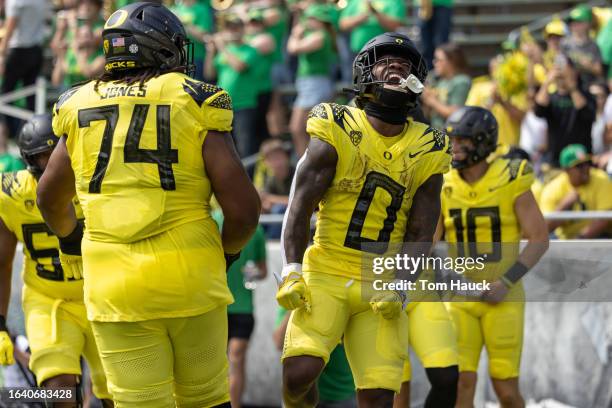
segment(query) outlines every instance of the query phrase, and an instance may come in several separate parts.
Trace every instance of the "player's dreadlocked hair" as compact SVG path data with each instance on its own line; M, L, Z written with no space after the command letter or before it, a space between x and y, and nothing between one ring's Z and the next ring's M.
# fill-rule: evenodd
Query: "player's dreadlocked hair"
M94 91L98 93L99 83L104 82L124 83L127 85L139 84L139 88L143 88L144 84L148 81L163 74L175 72L178 73L185 73L185 66L166 69L162 69L155 67L122 71L106 72L103 73L95 79Z

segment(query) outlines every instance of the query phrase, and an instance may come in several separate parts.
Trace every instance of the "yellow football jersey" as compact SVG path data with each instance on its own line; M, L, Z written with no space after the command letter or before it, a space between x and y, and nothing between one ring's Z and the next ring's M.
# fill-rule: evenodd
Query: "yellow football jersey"
M419 122L408 120L401 135L395 138L386 138L378 133L368 121L365 112L357 108L333 104L320 104L311 110L307 123L307 131L313 137L321 139L334 147L338 157L335 174L332 183L320 202L314 244L308 248L304 258L304 270L328 273L361 280L362 257L367 253L376 251L385 252L389 243L396 244L403 242L412 201L417 190L430 176L448 171L451 157L448 137L439 131ZM376 243L375 247L367 244Z
M181 73L168 73L147 81L143 87L116 82L91 82L69 91L60 97L54 109L53 126L56 135L66 135L66 144L75 176L77 195L83 208L86 228L82 245L85 280L85 300L90 321L134 321L158 318L193 316L231 302L231 295L227 287L220 233L210 214L211 184L206 174L202 153L202 146L210 130L230 132L233 115L231 99L225 91L215 86L194 80Z
M23 245L24 257L22 275L25 285L51 298L59 298L67 300L79 300L83 298L83 280L65 279L59 259L59 241L45 223L36 203L36 192L37 182L34 176L27 170L23 170L13 173L4 173L0 175L1 184L0 201L0 217L7 227ZM78 217L82 218L80 207L75 201L75 207Z
M482 178L473 184L467 183L461 176L458 170L454 169L446 174L442 191L442 213L446 242L456 243L457 256L475 258L482 257L483 269L473 268L465 275L472 279L492 281L502 275L515 262L518 255L521 236L520 225L514 210L514 204L517 197L529 190L534 180L533 168L526 160L498 158L491 162L489 168Z
M130 86L123 83L101 82L96 92L95 80L67 92L60 97L54 109L53 126L55 134L68 136L66 142L76 180L76 190L85 215L88 237L95 241L119 243L128 243L152 236L187 222L210 218L208 204L211 194L210 182L206 176L202 156L202 146L208 130L230 131L233 116L230 97L225 91L215 86L195 81L183 74L171 73L151 79L141 89L138 83Z

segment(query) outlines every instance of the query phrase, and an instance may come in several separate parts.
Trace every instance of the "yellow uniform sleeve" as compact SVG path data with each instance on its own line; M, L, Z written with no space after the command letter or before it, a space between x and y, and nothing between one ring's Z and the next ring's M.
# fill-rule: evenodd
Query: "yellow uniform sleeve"
M307 131L310 137L315 137L337 148L336 144L333 132L332 133L330 117L331 113L328 108L328 104L322 103L312 108L308 115L307 124Z
M81 87L74 87L60 95L60 96L54 105L52 113L52 127L55 135L59 137L71 135L71 131L70 127L72 122L68 118L73 110L65 108L65 106L68 101Z
M228 132L232 130L233 112L232 101L230 95L224 90L218 87L218 91L206 99L202 109L205 129L223 132Z
M15 173L2 173L0 176L0 180L2 183L2 188L0 192L0 218L8 229L12 231L12 228L10 224L12 218L9 210L12 206L8 191L11 187Z
M224 90L214 85L194 80L182 75L181 93L183 95L182 90L191 97L192 101L196 104L198 111L194 114L200 122L201 129L205 131L212 130L223 132L228 132L232 130L233 111L232 100L228 93ZM174 79L169 76L169 80Z
M423 147L428 150L423 154L421 159L422 163L419 170L419 185L423 184L430 176L437 174L446 174L449 170L452 157L452 153L449 136L435 128L428 128L423 138L424 142Z
M530 190L535 180L535 176L532 165L526 160L522 160L519 165L517 177L514 182L514 193L513 195L515 199L526 191Z

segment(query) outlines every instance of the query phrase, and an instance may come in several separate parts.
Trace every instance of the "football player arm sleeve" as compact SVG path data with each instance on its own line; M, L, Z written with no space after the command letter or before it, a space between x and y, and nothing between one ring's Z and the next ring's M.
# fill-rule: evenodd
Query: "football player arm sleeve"
M428 256L431 250L433 244L434 236L440 217L440 212L441 204L440 195L443 182L443 178L442 174L433 174L416 191L411 208L404 237L404 246L402 252L412 257ZM421 271L412 271L412 273L403 273L400 270L400 278L415 282Z
M515 264L511 266L502 278L502 281L510 286L514 284L531 268L535 265L547 250L549 245L548 229L545 221L531 190L527 190L517 197L514 204L514 210L520 225L521 231L523 236L528 242L521 252Z
M6 317L7 315L11 289L12 267L17 241L16 237L7 227L0 216L0 316Z
M77 227L77 219L72 200L76 194L75 187L75 178L71 163L66 147L66 138L62 137L51 155L46 168L38 183L37 192L37 204L42 214L45 221L51 230L60 238L69 236L74 232Z
M301 264L308 242L310 234L310 218L325 193L333 181L338 157L334 147L314 136L310 141L306 152L298 163L281 235L281 244L283 252L283 261L285 265L293 263Z
M258 193L251 182L240 160L229 132L222 132L209 130L202 147L202 152L206 173L211 182L212 190L223 211L224 217L222 232L222 241L225 254L237 254L247 243L257 227L261 209L261 205Z

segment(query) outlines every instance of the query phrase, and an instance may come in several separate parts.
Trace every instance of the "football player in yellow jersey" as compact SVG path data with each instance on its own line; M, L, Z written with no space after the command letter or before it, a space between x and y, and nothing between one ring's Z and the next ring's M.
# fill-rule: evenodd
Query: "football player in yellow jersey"
M293 310L286 333L283 354L283 398L286 407L316 406L317 397L315 382L333 350L342 337L358 393L360 407L392 406L394 394L400 390L403 364L407 356L407 316L402 311L406 293L391 291L367 295L362 277L362 257L374 249L368 245L374 244L386 251L390 244L406 242L425 243L416 250L428 253L439 214L442 175L450 166L450 145L445 134L408 118L408 113L415 105L427 72L425 62L409 38L397 33L385 33L370 40L357 56L353 66L357 108L332 104L318 104L309 115L307 129L311 137L308 149L298 164L282 235L283 265L276 298L281 306ZM319 209L314 244L307 249L310 217L318 205Z
M239 160L231 136L232 109L230 96L220 88L193 80L185 74L193 69L185 30L177 17L161 4L139 2L120 9L110 16L102 33L107 67L102 77L69 91L59 99L54 109L53 130L62 137L38 186L38 201L46 221L60 238L61 248L67 259L83 257L85 303L113 398L117 407L196 407L229 406L227 347L227 305L233 301L226 282L226 267L236 258L256 227L260 210L259 198ZM76 192L82 206L86 225L84 234L77 226L70 199ZM225 220L221 234L210 214L212 193L222 208Z
M442 191L442 222L446 241L455 245L458 257L485 258L483 269L466 272L466 277L472 281L485 280L491 284L482 294L482 301L449 302L450 311L457 333L460 375L457 402L457 407L472 407L476 384L478 363L482 347L486 346L489 359L489 374L502 407L524 407L518 383L523 334L524 296L521 279L537 262L548 248L548 235L546 224L530 189L534 177L532 168L526 160L496 158L489 163L486 159L496 149L498 128L496 120L488 110L477 107L464 107L453 113L447 120L447 133L451 139L453 150L453 170L445 175ZM529 241L523 250L518 251L521 236Z
M23 279L23 308L25 316L26 332L31 349L30 368L36 376L39 385L46 387L76 387L81 372L80 357L84 356L88 362L91 374L94 394L105 401L105 407L112 404L90 324L87 319L83 296L83 281L81 275L69 269L64 270L60 264L58 240L45 224L42 216L36 205L36 186L52 152L59 140L53 133L50 114L36 115L24 124L18 139L18 144L23 158L29 169L1 175L0 208L0 365L13 364L13 346L8 336L5 322L9 301L13 259L17 243L22 242L24 246ZM78 216L82 217L80 207L76 206Z

